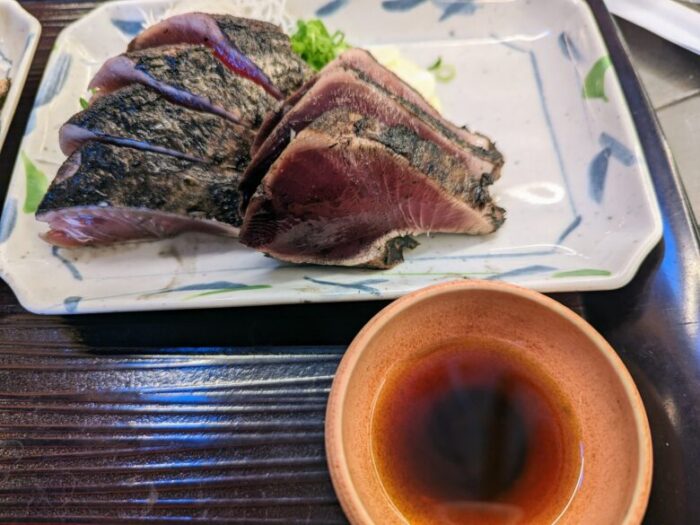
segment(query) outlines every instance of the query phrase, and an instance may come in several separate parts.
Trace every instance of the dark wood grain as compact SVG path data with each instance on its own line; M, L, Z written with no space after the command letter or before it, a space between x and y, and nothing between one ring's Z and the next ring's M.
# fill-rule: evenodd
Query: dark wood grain
M122 523L191 521L205 523L340 523L344 521L326 474L322 437L323 409L330 379L346 344L384 302L55 317L36 316L23 311L7 285L0 283L0 521ZM697 231L650 111L601 0L590 0L608 43L640 133L664 217L664 242L652 252L631 284L618 291L553 296L589 320L616 348L640 387L652 426L656 466L647 524L700 524L700 360L700 254ZM92 2L23 1L23 5L43 23L43 34L23 96L0 157L0 191L4 196L18 148L49 52L60 29L96 5Z

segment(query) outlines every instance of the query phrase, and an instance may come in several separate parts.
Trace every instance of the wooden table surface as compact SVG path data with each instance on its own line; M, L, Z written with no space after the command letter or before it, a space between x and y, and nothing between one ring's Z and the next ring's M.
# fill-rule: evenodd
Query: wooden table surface
M59 317L35 316L23 310L6 284L0 283L0 522L175 523L345 523L328 477L323 448L323 415L330 382L345 345L384 302ZM646 524L700 524L700 323L700 256L697 228L663 149L648 107L600 0L590 0L606 38L641 133L664 218L664 240L650 255L631 284L618 291L553 295L590 321L615 347L637 382L647 408L653 435L656 470ZM95 2L30 1L21 3L43 23L43 33L27 84L0 158L0 194L4 194L49 51L59 30L95 6Z

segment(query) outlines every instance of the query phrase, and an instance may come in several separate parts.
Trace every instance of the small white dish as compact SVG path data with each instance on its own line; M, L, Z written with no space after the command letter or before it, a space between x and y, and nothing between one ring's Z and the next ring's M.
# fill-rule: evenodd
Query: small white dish
M20 98L39 40L41 32L41 25L33 16L28 13L14 0L0 0L0 79L10 78L11 86L4 103L0 108L0 150L3 144Z
M361 0L288 0L220 0L128 0L104 4L64 30L58 38L44 75L11 181L0 230L0 272L26 308L37 313L75 313L192 308L289 303L390 299L438 282L471 277L510 281L543 292L614 289L627 284L662 235L660 214L642 148L614 67L588 4L581 0L516 0L504 2L469 0L392 0L372 2ZM425 70L439 58L455 73L450 81L437 83L437 94L446 117L493 137L506 158L503 176L493 187L493 193L509 215L499 232L485 237L442 235L419 237L420 247L406 253L406 262L389 271L289 265L276 262L231 240L200 236L100 249L58 250L38 238L47 226L35 220L33 212L41 193L64 159L58 147L58 128L79 109L90 78L107 58L123 52L128 41L146 25L176 12L197 10L248 15L253 11L288 28L295 19L322 17L331 31L342 30L351 44L372 49L389 46Z

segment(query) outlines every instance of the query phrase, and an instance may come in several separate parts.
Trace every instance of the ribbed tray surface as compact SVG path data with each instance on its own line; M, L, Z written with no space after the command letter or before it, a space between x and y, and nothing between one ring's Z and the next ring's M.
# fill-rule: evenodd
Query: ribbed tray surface
M321 348L213 349L195 354L151 355L95 355L71 351L59 353L0 351L0 520L49 521L64 520L95 523L187 522L194 523L345 523L327 472L323 440L324 412L332 378L344 348L340 347ZM308 510L302 520L292 509L301 506Z

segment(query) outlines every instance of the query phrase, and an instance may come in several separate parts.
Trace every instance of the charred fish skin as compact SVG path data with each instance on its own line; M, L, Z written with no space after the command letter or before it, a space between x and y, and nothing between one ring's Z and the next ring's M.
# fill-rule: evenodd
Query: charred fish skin
M254 152L252 160L244 174L241 186L244 207L269 168L287 145L294 134L299 132L324 113L335 108L343 108L347 111L357 110L393 126L401 124L414 130L422 137L440 145L443 154L461 158L473 176L489 176L493 179L498 178L503 161L499 152L494 159L490 154L483 155L481 150L460 140L436 119L382 88L374 82L365 79L355 71L342 68L336 68L318 77L311 87L299 99L296 104L283 115L262 144ZM260 132L253 143L258 141Z
M411 166L438 182L447 192L475 209L480 210L493 205L488 188L493 182L493 177L488 174L475 177L465 170L461 161L453 156L445 155L443 150L433 142L423 139L416 134L414 130L404 126L383 126L374 119L357 116L353 126L355 136L372 140L387 147L396 154L406 159ZM505 219L503 209L500 213L493 215L495 229L500 227ZM339 113L334 117L341 117Z
M298 263L389 268L402 261L404 248L412 248L415 244L410 236L432 232L483 234L494 232L504 221L504 210L495 205L488 196L487 188L492 179L471 176L460 160L442 153L435 144L420 138L410 128L386 125L373 118L336 108L326 113L301 132L280 155L260 184L246 211L241 232L241 242L281 260Z
M198 110L213 113L256 129L261 123L266 113L274 107L276 101L259 85L233 72L214 56L208 47L200 45L175 45L167 47L149 48L120 55L109 60L102 66L91 82L89 88L97 90L95 98L132 83L142 83L174 102Z
M212 15L226 37L243 53L250 58L270 79L275 86L286 96L292 93L311 77L312 71L300 57L292 51L289 38L279 27L269 23L222 15Z
M296 55L292 52L289 40L279 27L269 23L226 15L214 15L197 12L193 12L170 17L148 28L129 43L128 51L132 51L160 46L185 43L205 45L212 49L216 56L232 71L255 82L265 89L275 99L280 100L300 86L311 74L310 68Z
M272 109L276 100L256 84L244 78L234 74L212 55L210 50L203 46L195 46L192 48L171 50L160 48L158 53L147 51L134 53L136 68L187 92L202 94L218 105L227 108L236 108L243 121L255 129L260 125L266 113Z
M122 223L129 213L149 213L150 219L157 221L160 213L166 223L175 217L185 224L176 233L183 231L200 231L204 229L199 223L206 222L222 225L221 230L234 236L242 221L238 210L239 196L236 186L240 177L239 172L136 149L116 146L99 142L89 142L74 153L66 162L50 186L36 213L37 220L60 224L62 215L77 223L79 234L87 238L79 244L91 244L89 237L110 239L109 243L116 242L109 232L113 225L108 221L119 212ZM142 227L138 224L134 224L134 231Z
M326 112L322 117L311 123L308 129L321 133L333 130L340 136L362 139L384 146L395 155L404 158L412 168L437 184L445 192L467 206L479 212L485 212L485 218L489 224L486 228L489 233L498 229L505 222L505 210L494 204L489 189L495 180L488 174L475 175L471 172L460 158L450 155L445 155L443 149L432 141L424 138L417 134L414 128L401 125L387 125L375 118L339 109Z
M400 104L422 121L425 122L437 130L446 137L482 159L491 163L494 167L490 175L497 179L500 177L500 170L504 163L504 159L502 154L488 138L483 135L472 134L466 127L461 128L462 130L479 137L478 144L467 141L450 126L446 125L443 118L439 118L427 112L422 108L414 103L392 94L381 85L363 72L359 71L353 71L360 79L385 93L388 97Z
M450 139L468 150L497 166L494 175L497 179L500 167L503 163L503 157L489 138L484 135L470 131L466 126L458 127L446 119L417 92L392 72L377 62L369 51L353 48L345 52L324 68L322 72L308 81L274 111L268 114L254 142L252 151L254 156L275 127L306 93L313 88L320 78L339 71L344 71L352 74L362 81L372 86Z
M217 164L237 170L244 170L250 160L249 150L253 135L252 131L215 115L197 111L172 103L144 86L136 84L101 97L86 109L73 116L60 130L60 143L64 153L69 156L87 140L100 140L181 157L186 159Z
M359 77L385 91L390 96L401 102L416 115L425 120L455 141L472 149L476 153L497 164L503 161L502 154L496 150L495 145L488 137L482 134L470 131L466 126L459 127L445 118L421 95L414 89L401 80L398 76L380 64L369 51L353 48L343 53L333 64L335 68L354 71Z

